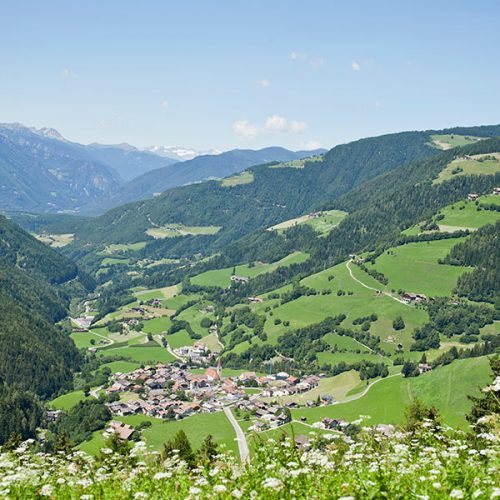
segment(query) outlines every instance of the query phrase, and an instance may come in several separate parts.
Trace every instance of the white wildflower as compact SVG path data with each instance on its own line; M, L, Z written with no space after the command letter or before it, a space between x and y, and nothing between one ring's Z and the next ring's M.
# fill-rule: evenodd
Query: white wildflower
M449 495L450 498L456 498L460 499L464 498L464 494L462 490L458 489L455 489L451 491Z
M40 493L43 496L51 496L52 494L52 486L48 484L42 486Z
M213 489L214 492L217 493L222 493L227 491L227 490L226 486L222 485L215 485Z
M234 489L231 494L233 497L238 499L242 498L243 494L242 493L239 489Z
M162 479L169 478L173 475L169 472L159 472L154 475L154 480L160 480Z
M282 488L283 484L282 481L276 478L272 477L268 478L266 478L262 483L263 488L268 488L276 490L274 491L278 491Z
M441 489L442 486L440 482L434 482L433 484L432 482L432 486L436 489Z

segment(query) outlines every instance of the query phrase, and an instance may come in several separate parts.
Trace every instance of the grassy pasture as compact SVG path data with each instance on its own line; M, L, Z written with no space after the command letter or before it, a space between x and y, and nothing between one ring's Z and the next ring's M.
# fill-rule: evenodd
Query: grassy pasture
M378 257L373 265L368 263L366 267L371 267L384 274L389 281L386 289L402 289L406 291L425 294L429 296L445 296L450 295L459 276L470 268L438 264L438 259L443 258L447 255L453 246L466 238L454 238L452 239L413 243L394 248ZM384 286L379 284L380 289Z
M236 275L244 277L251 278L267 272L271 272L282 266L288 266L297 263L303 262L309 258L309 255L303 252L295 252L274 263L264 263L258 262L251 266L247 264L236 266L235 271ZM217 286L222 288L226 288L230 286L233 267L226 268L207 271L191 278L191 282L196 285L203 286Z
M44 243L54 248L61 248L69 244L73 241L74 237L74 233L57 234L47 233L35 234L37 233L32 233L35 238Z
M500 213L495 211L480 209L473 201L464 200L445 207L439 213L444 215L444 219L437 221L439 226L445 225L443 226L451 227L457 230L464 228L475 229L488 224L493 224L500 219ZM484 202L484 197L480 197L480 202Z
M463 146L477 142L481 138L460 135L454 134L437 134L431 136L432 142L440 149L447 150L456 147Z
M360 380L358 372L352 370L335 376L321 379L317 387L304 393L281 397L263 398L261 399L274 401L277 400L283 403L292 402L300 404L304 404L308 401L316 401L318 396L327 395L331 395L338 401L344 400L350 390L351 390L359 384Z
M419 398L427 404L433 404L440 410L446 423L452 426L463 428L468 426L465 416L471 407L466 395L479 395L479 387L484 386L489 381L490 373L489 363L485 357L455 361L451 364L415 378L394 377L383 379L372 387L365 395L356 400L335 405L308 409L292 410L293 418L306 417L309 424L320 420L325 417L340 418L350 421L355 420L362 415L371 417L366 423L370 425L381 423L388 423L399 424L403 422L405 409L414 398Z
M97 356L107 356L114 355L126 357L140 364L152 362L153 363L167 363L175 361L175 358L163 347L159 345L155 346L146 346L136 345L134 346L125 346L112 349L102 350L97 351Z
M111 254L124 253L130 251L137 251L142 249L146 246L146 242L136 242L138 243L122 244L108 244L101 254Z
M73 332L70 336L78 349L84 348L88 348L92 346L99 347L99 343L105 339L99 336L92 332ZM95 341L93 345L91 341Z
M435 184L443 182L457 176L470 175L492 175L500 171L500 153L493 153L495 154L483 155L473 155L470 159L460 158L455 159L444 168L433 182ZM491 157L491 159L485 159L485 157Z
M247 184L253 182L254 176L251 171L245 171L241 173L227 178L226 178L221 181L221 185L224 187L231 187L239 185Z
M165 331L167 331L171 324L171 319L167 316L163 317L159 317L144 322L143 332L150 333L154 335L160 334Z
M373 323L370 330L372 334L380 336L383 342L392 336L394 341L382 347L389 350L394 349L399 341L406 347L412 343L411 332L429 318L424 310L402 304L384 295L377 296L375 292L365 288L351 278L344 263L338 265L301 280L303 284L319 291L326 289L333 290L330 295L303 296L296 300L284 304L272 310L273 316L268 316L265 329L269 337L269 343L275 343L278 337L286 332L287 328L282 324L274 325L274 318L290 321L290 329L303 327L320 321L327 317L342 314L348 315L342 326L353 328L352 321L357 318L376 313L379 319ZM381 285L363 272L352 265L354 275L368 285L381 288ZM398 316L402 316L406 324L406 328L396 333L392 328L392 321ZM337 296L337 290L351 291L352 295ZM258 305L259 311L263 314L263 308L268 302ZM329 276L334 276L333 280L328 280Z
M110 369L112 373L127 373L132 371L140 367L140 364L136 362L122 361L114 361L101 365L101 369L102 368L106 367Z
M224 444L228 450L237 451L236 435L232 426L223 412L215 412L213 413L199 413L181 420L172 422L167 422L154 418L141 415L137 415L125 417L117 417L116 419L127 423L134 426L146 420L151 422L152 426L144 430L142 435L149 448L155 450L161 450L163 446L168 440L172 439L179 430L184 430L194 449L198 449L207 435L211 434L216 442L220 444Z
M282 232L297 225L306 224L310 225L315 230L321 234L326 234L343 220L347 215L347 213L339 210L329 210L312 214L308 214L292 219L286 220L267 229L270 231L275 231Z
M146 232L146 234L156 239L170 238L189 235L211 235L215 234L220 230L220 226L186 226L177 223L173 223L158 227L149 228Z
M52 400L48 404L51 408L56 409L68 410L84 399L88 399L92 396L85 397L83 390L78 390L60 396Z

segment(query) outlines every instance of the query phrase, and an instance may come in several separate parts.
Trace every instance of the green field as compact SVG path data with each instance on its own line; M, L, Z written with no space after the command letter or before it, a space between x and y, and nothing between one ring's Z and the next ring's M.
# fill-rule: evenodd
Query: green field
M184 430L188 437L194 449L199 448L207 435L211 434L216 442L225 445L227 449L237 452L238 448L236 441L236 436L232 426L223 412L215 412L213 413L199 413L181 420L172 422L167 422L154 418L141 415L137 415L126 417L117 417L117 420L122 421L134 426L146 420L150 421L153 425L143 431L143 438L149 447L154 450L161 450L163 446L168 440L172 439L179 430Z
M445 150L474 143L481 139L480 138L453 134L438 134L430 136L433 142L438 148Z
M181 236L194 235L209 235L216 234L220 230L220 226L186 226L176 223L168 224L159 227L155 227L149 228L146 232L146 234L156 239L172 238Z
M269 343L276 343L279 336L287 332L287 328L282 324L274 325L274 318L291 321L288 329L300 328L323 320L328 316L333 316L346 313L347 317L342 326L353 328L352 321L360 317L367 316L375 312L379 319L371 324L370 332L381 337L383 342L390 341L382 346L388 350L395 350L396 344L400 341L406 348L412 343L411 332L426 321L429 317L424 310L406 305L384 295L377 296L375 292L364 287L350 277L345 262L304 279L301 283L318 291L328 289L333 292L329 295L315 295L303 296L293 301L284 304L272 309L273 317L264 309L269 305L280 303L273 299L252 306L254 310L267 316L265 328ZM380 288L381 284L353 265L353 274L367 285ZM402 316L406 324L405 329L396 332L392 328L392 321L398 316ZM342 296L337 296L338 289L347 292ZM362 348L358 345L354 350ZM329 275L335 278L329 280ZM346 293L352 291L352 296ZM351 342L345 338L344 342Z
M117 265L128 265L129 263L129 259L111 257L107 257L102 260L101 264L101 268L110 267L108 266Z
M111 254L122 253L130 251L137 251L142 249L146 246L146 242L136 242L138 243L122 244L113 244L107 245L105 249L100 254Z
M280 233L291 227L304 224L310 225L313 229L322 235L325 235L341 222L347 215L347 213L339 210L329 210L305 215L285 221L268 228L271 231L277 231Z
M267 272L271 272L282 266L288 266L297 263L303 262L309 258L309 254L302 252L295 252L272 264L258 262L251 266L247 264L241 265L235 267L235 275L244 277L251 278ZM227 268L219 269L207 271L191 278L192 283L199 286L217 286L223 288L229 287L231 283L231 277L233 270L232 266Z
M40 241L54 248L61 248L69 244L73 241L74 237L74 233L59 234L43 233L39 234L33 233L31 234Z
M78 390L60 396L52 400L47 405L55 409L69 410L79 402L85 399L89 399L91 396L85 397L82 390Z
M155 335L161 334L163 332L167 331L171 324L171 319L167 316L163 317L159 317L144 322L143 331Z
M377 258L374 265L367 264L367 268L373 268L384 274L389 281L387 289L403 290L415 293L422 293L428 296L445 296L450 295L459 276L470 268L438 264L438 259L446 257L453 246L465 239L463 237L451 239L412 243L391 249ZM380 289L384 286L379 284Z
M354 338L346 336L342 336L335 333L329 333L323 337L323 340L333 347L336 346L340 350L344 349L350 351L355 351L359 350L362 352L370 352L369 348L355 340Z
M106 367L110 369L112 373L127 373L132 371L140 367L140 364L136 362L122 361L114 361L101 365L101 369L102 368Z
M156 346L130 346L118 347L113 349L103 350L98 350L96 355L103 356L123 356L139 363L167 363L175 361L175 358L163 347L159 345Z
M356 400L335 405L305 409L292 410L292 414L295 419L305 415L309 424L320 420L325 417L340 418L350 421L356 420L361 415L372 417L365 424L372 425L380 423L388 423L399 424L403 422L405 409L414 398L419 398L427 404L436 406L442 414L446 423L450 425L463 428L467 427L465 416L471 407L466 395L479 395L479 387L484 386L489 380L491 373L487 358L482 357L455 361L451 364L415 378L392 377L384 379L372 386L365 395Z
M104 341L104 339L94 333L90 332L75 332L69 335L74 342L77 348L82 349L80 348L99 347L101 341ZM92 345L91 341L95 341Z
M253 182L254 176L251 171L245 171L241 173L227 178L226 178L221 181L221 185L224 187L229 187L246 184Z
M304 393L280 397L261 398L265 400L277 400L283 403L290 402L295 402L299 404L304 404L310 401L316 401L318 396L327 395L331 395L338 401L342 401L346 398L348 393L360 383L360 380L358 372L351 370L332 377L327 377L320 380L318 386L310 391Z
M488 224L493 224L500 219L500 213L492 210L485 210L480 208L472 201L465 200L448 206L440 210L439 214L444 215L443 219L436 221L441 229L452 230L457 230L465 228L470 229L476 229ZM485 197L480 197L479 202L485 202Z
M475 155L469 159L462 158L458 158L454 160L443 169L433 183L437 184L458 176L469 175L492 175L500 172L500 153L494 153L487 155Z

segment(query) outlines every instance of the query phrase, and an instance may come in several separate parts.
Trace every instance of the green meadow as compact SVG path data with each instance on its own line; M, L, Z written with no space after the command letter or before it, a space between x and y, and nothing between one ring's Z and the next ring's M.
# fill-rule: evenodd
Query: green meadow
M493 175L500 172L500 154L498 153L487 155L475 155L470 158L458 158L454 160L444 168L433 182L436 184L446 181L456 176L471 175Z
M295 252L274 263L264 263L258 262L253 265L244 264L235 267L235 275L244 277L251 278L267 272L271 272L281 266L288 266L297 263L303 262L309 258L309 255L303 252ZM233 271L233 267L207 271L191 278L192 283L199 286L217 286L223 288L229 287L231 283L231 276Z
M353 320L376 313L379 319L371 324L370 332L381 337L382 341L389 342L383 349L395 350L396 344L400 342L407 348L412 342L411 332L417 327L423 324L429 318L425 310L403 304L385 295L378 295L372 290L366 288L351 278L344 262L338 265L303 279L301 283L318 291L328 289L333 292L329 295L315 295L303 296L295 300L282 305L277 301L268 301L254 306L255 310L267 316L265 330L269 337L268 342L275 343L280 335L285 334L287 330L303 327L321 321L327 317L342 314L348 315L342 325L349 328L353 328ZM366 284L375 288L381 288L381 284L352 264L353 275ZM401 331L393 331L392 322L397 316L402 316L407 326ZM285 327L282 323L278 325L273 324L276 318L289 321L291 326ZM265 307L271 304L279 304L277 308L272 308L270 312L264 313ZM351 343L353 350L362 349L360 345L354 347L351 342L355 341L343 339L343 343ZM339 289L347 293L341 296L336 295Z
M459 276L468 270L468 268L438 264L438 260L447 256L453 246L465 239L463 237L450 239L413 243L390 249L376 259L375 264L367 264L367 267L372 268L384 274L389 281L387 289L403 290L415 293L422 293L428 296L446 296L451 294ZM379 284L380 289L384 286Z
M97 356L122 356L138 363L167 363L175 361L175 358L162 346L158 344L152 346L148 345L124 346L111 349L97 351Z
M89 395L87 398L82 390L77 390L60 396L52 400L47 404L54 409L69 410L79 402L85 399L89 399L90 397Z
M153 227L146 230L146 234L156 239L172 238L175 237L191 235L209 235L216 234L221 228L217 226L186 226L176 223L168 224L159 227Z
M437 134L431 136L433 143L440 148L444 150L475 143L481 139L474 137L466 136L454 134Z
M142 434L143 438L148 446L154 450L161 450L164 444L175 436L178 431L184 430L194 448L199 448L207 435L211 434L217 443L225 445L226 449L237 452L238 448L236 441L236 436L233 428L223 411L211 413L199 413L178 421L166 422L160 419L139 415L124 417L118 417L116 419L135 426L144 421L150 421L152 426L144 430Z
M270 231L277 231L281 233L287 229L299 225L306 224L311 226L316 231L322 235L325 235L341 222L348 214L345 212L338 210L329 210L305 215L284 221L269 228Z
M437 221L439 226L445 226L446 229L457 230L464 228L475 229L488 224L493 224L500 219L500 212L489 210L485 210L471 201L465 200L448 206L440 210L439 214L444 215L443 219ZM485 197L481 197L478 201L485 202Z
M370 425L381 423L388 423L399 424L403 422L405 409L413 399L418 398L430 405L435 405L443 415L445 423L457 427L464 428L468 426L465 416L469 410L471 404L466 395L478 395L480 387L484 386L489 380L491 373L487 357L482 357L455 361L451 364L415 378L404 378L400 376L386 378L373 385L365 395L352 401L329 406L291 410L294 418L306 417L309 424L318 421L325 417L340 418L350 421L356 420L361 416L370 416L365 424Z
M224 187L231 187L239 185L247 184L253 182L254 176L251 171L245 171L241 173L227 178L226 178L221 181L221 185Z

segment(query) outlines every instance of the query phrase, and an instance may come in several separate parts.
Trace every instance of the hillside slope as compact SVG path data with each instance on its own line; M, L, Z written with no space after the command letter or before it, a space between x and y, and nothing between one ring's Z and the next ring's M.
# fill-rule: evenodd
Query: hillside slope
M213 178L222 178L242 171L249 167L263 163L276 161L278 162L296 160L322 152L323 150L304 152L295 152L277 147L271 147L258 150L233 150L215 155L204 155L198 156L193 159L171 165L167 165L148 172L126 183L115 196L110 199L97 202L86 211L91 212L102 212L107 208L118 206L126 203L151 197L168 189Z

